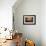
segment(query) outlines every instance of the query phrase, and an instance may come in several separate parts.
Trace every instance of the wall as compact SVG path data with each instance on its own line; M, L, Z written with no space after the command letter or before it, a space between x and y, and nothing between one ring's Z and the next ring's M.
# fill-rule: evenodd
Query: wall
M41 19L41 0L23 0L20 4L16 6L15 4L13 7L13 11L14 17L15 23L14 21L15 26L15 30L19 31L17 32L22 32L23 34L23 36L26 40L26 38L29 39L34 40L36 45L37 46L41 46L41 21L40 23ZM23 15L36 15L36 25L24 25L23 22ZM19 0L18 2L20 2Z
M42 46L46 46L46 0L42 0L41 3L41 36Z
M17 1L15 0L0 0L0 27L6 27L10 29L12 29L12 8L13 4Z

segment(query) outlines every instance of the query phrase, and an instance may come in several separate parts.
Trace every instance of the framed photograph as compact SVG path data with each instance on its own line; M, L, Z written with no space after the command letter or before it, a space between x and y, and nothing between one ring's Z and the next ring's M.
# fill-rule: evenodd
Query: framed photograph
M26 25L35 25L36 23L36 15L24 15L23 18L23 24Z

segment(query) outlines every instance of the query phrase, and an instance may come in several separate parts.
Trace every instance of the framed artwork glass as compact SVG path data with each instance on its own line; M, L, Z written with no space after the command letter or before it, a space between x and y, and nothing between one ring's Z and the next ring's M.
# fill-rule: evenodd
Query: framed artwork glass
M26 25L35 25L36 23L36 15L24 15L23 18L23 24Z

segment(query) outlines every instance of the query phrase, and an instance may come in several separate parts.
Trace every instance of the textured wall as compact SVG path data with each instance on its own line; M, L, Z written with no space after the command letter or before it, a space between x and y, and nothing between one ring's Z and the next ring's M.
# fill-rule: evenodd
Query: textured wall
M18 32L22 32L24 36L24 38L31 39L35 41L36 46L41 46L41 31L40 27L41 29L40 21L41 17L40 19L41 15L41 1L39 0L23 0L20 4L16 6L15 4L13 7L14 18L15 22L14 20L15 28L15 30L18 30ZM23 25L23 15L36 15L36 25ZM20 2L20 1L19 0L19 2Z

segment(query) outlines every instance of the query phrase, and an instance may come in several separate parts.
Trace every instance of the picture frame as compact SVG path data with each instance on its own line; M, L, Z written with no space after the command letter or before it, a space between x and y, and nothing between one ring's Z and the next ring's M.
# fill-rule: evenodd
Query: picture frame
M35 25L36 23L36 15L24 15L23 18L23 24L26 25Z

